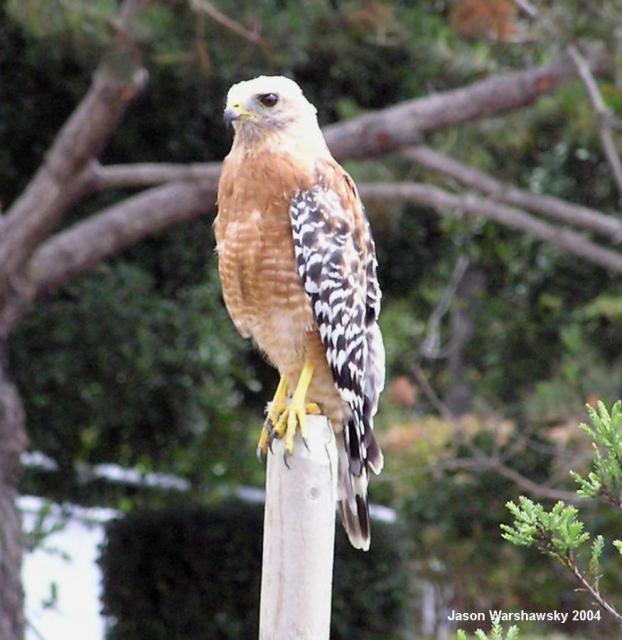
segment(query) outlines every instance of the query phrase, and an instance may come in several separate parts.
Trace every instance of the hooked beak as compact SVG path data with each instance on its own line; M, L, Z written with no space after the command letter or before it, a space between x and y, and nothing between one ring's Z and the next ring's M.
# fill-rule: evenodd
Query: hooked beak
M252 119L257 115L251 111L246 110L239 102L232 103L234 104L228 103L226 106L224 113L224 120L226 125L228 126L232 123L237 120L244 119Z
M231 125L233 121L238 120L241 116L240 111L233 107L227 107L225 110L223 115L225 124L227 127Z

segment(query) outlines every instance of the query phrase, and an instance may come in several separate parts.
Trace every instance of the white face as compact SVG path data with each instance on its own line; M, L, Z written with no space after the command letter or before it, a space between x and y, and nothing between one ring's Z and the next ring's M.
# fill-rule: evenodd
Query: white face
M241 82L231 87L227 96L227 104L224 115L226 124L232 123L237 132L243 129L251 129L257 132L284 128L293 123L304 121L310 118L315 119L316 110L305 98L300 88L294 81L282 76L261 76L250 80Z

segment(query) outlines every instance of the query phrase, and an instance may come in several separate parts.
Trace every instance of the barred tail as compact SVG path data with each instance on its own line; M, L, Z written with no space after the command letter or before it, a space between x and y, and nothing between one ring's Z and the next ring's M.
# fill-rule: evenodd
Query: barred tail
M337 437L338 459L338 502L341 519L350 541L355 548L367 551L370 545L370 525L367 489L369 480L367 466L363 466L360 475L353 474L343 431Z
M341 518L352 545L357 549L368 550L370 545L370 530L367 491L370 470L377 475L381 473L383 466L383 455L376 441L373 429L373 418L377 410L379 395L384 386L384 348L381 334L376 323L372 323L367 330L367 343L368 347L362 411L360 415L354 413L337 438L339 475L338 495Z
M360 475L355 475L351 473L350 462L343 431L337 437L338 459L338 503L342 522L351 543L356 549L369 550L370 536L369 513L367 497L368 474L367 469L363 468Z

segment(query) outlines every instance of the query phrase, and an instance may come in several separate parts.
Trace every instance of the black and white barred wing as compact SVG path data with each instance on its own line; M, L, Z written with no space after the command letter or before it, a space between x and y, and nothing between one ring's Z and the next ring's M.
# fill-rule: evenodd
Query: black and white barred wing
M358 197L354 194L353 206L358 207L358 214L343 205L337 193L321 182L315 188L297 192L291 203L291 218L296 260L302 283L311 301L315 318L335 384L342 398L349 408L349 419L343 430L344 448L347 464L340 464L340 484L346 484L344 500L349 502L348 509L342 504L342 516L353 544L366 549L369 545L369 527L366 495L368 467L379 474L383 463L382 454L373 435L373 419L384 382L384 350L377 322L380 305L380 291L377 283L375 250L368 223L364 217Z

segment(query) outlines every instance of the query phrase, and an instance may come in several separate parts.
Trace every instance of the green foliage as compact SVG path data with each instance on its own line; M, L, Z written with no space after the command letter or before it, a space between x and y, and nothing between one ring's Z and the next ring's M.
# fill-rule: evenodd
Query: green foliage
M592 542L590 558L588 568L589 573L597 583L598 580L602 572L601 564L601 560L604 549L605 541L604 537L601 535L597 535Z
M601 593L599 584L603 571L601 562L605 548L605 538L599 534L593 538L587 562L587 570L582 569L583 561L579 552L591 537L578 517L578 510L559 501L549 512L543 506L521 495L517 504L511 501L506 505L514 518L513 525L501 524L502 538L518 546L533 547L558 559L586 589L605 611L621 622L622 617ZM594 471L585 478L576 473L572 474L580 487L577 493L583 497L593 497L600 496L615 507L620 508L619 494L611 493L619 487L619 479L622 472L622 459L620 455L620 425L622 418L622 403L618 400L609 412L603 403L599 401L597 410L587 406L592 425L581 424L579 428L591 438L594 446ZM613 546L622 554L622 541L614 540ZM599 446L606 452L602 455Z
M571 472L572 476L579 485L578 494L587 498L600 496L610 502L613 506L622 507L622 402L616 402L609 413L603 403L599 401L596 409L588 405L587 409L593 425L581 424L580 428L593 440L594 454L593 470L586 478L575 472Z
M494 622L492 626L490 634L487 634L480 629L476 630L474 634L474 640L518 640L519 636L519 631L517 626L511 626L506 633L498 622ZM457 640L469 640L468 635L462 630L457 631Z
M108 640L197 640L205 638L216 640L251 638L257 635L261 568L262 506L230 501L208 508L195 505L182 505L161 510L139 510L108 525L106 541L100 559L104 577L104 613L112 618ZM407 577L399 535L395 527L374 523L374 541L368 555L352 549L341 531L337 531L331 638L341 640L353 638L398 640L408 598Z
M542 505L535 503L524 496L520 496L518 505L510 501L506 505L514 517L514 525L502 524L503 538L519 546L534 546L539 550L554 556L565 562L572 556L572 552L588 541L590 537L589 533L583 531L584 525L578 518L578 510L573 506L567 506L562 501L557 502L550 511L546 511Z
M87 42L95 38L102 39L107 27L108 33L112 32L111 23L119 6L112 0L100 0L93 2L86 0L6 0L6 11L17 21L25 25L34 36L38 38L63 35L69 33L81 34Z
M618 360L609 363L602 357L594 343L589 339L580 324L572 324L563 328L559 333L563 351L552 375L549 379L538 382L524 400L525 412L528 419L537 424L554 424L558 421L563 422L567 416L575 417L583 414L585 400L599 397L613 401L618 392L619 386L617 381L622 373L622 363Z
M560 592L570 591L569 600L579 606L582 596L572 594L573 584L561 569L554 571L539 559L537 551L503 544L497 528L506 515L505 502L516 493L516 486L493 471L473 470L442 471L446 461L459 463L461 456L469 457L468 444L458 445L465 433L455 428L446 434L448 444L440 450L433 443L447 426L442 420L427 419L403 425L405 440L412 431L417 454L400 460L400 450L408 450L407 443L384 451L400 483L394 483L393 503L399 505L401 515L412 540L412 561L414 576L431 584L442 594L444 589L451 590L450 608L465 611L480 611L489 609L514 610L518 601L525 610L541 611L554 609L559 603ZM513 460L514 467L527 478L546 478L550 471L537 453L521 451ZM490 443L482 434L475 441L480 455L489 451ZM464 417L462 425L467 433L471 431L470 417ZM498 455L505 456L503 447ZM514 442L507 446L513 450Z
M242 396L236 387L236 375L248 380L238 349L238 341L220 303L218 282L213 272L203 272L203 281L177 290L174 295L162 296L152 275L134 265L119 262L100 273L72 284L48 306L46 315L36 314L29 317L13 340L11 354L17 381L29 406L30 433L37 445L68 469L77 460L90 463L114 459L126 465L142 465L144 469L165 464L169 470L185 475L210 477L212 466L221 461L224 451L230 452L230 463L247 452L248 432L240 421Z

